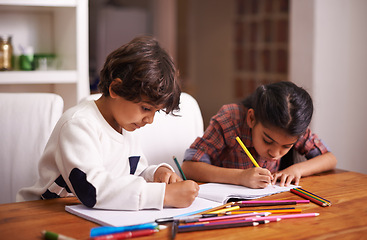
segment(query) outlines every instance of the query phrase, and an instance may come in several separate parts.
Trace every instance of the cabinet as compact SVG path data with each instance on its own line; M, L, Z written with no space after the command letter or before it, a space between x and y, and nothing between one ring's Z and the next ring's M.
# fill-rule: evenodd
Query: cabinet
M88 30L88 0L0 0L0 34L8 34L12 35L12 40L15 60L21 53L21 47L32 46L35 53L51 53L55 54L59 64L56 70L40 71L42 70L28 71L21 71L16 68L11 71L6 71L0 72L0 92L51 92L59 94L63 97L66 109L76 104L82 99L90 94L89 85Z

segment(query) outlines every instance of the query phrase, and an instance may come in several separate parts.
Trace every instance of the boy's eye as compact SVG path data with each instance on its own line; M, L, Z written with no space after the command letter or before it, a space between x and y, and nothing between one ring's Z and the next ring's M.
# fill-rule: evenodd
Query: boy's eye
M142 106L142 109L145 111L151 111L151 109L146 107Z

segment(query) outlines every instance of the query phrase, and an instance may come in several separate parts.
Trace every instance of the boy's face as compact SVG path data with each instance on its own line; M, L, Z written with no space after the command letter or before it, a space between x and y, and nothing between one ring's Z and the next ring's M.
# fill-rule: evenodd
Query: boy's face
M247 122L251 129L252 127L252 140L255 148L257 152L260 156L270 160L277 160L284 156L288 152L298 139L298 137L290 136L282 130L278 128L274 127L269 127L271 128L266 127L262 124L260 122L256 122L254 114L253 109L249 109L247 116Z
M160 110L160 108L152 105L153 104L148 103L146 98L143 98L141 102L135 103L137 102L128 101L121 97L118 96L113 99L111 106L111 110L112 116L114 120L119 126L127 131L133 131L153 122L154 116L156 111Z

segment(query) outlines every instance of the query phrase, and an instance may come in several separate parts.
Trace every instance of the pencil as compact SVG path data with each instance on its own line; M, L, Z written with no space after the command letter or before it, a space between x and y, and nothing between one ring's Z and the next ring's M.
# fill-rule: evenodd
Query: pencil
M236 203L233 205L237 205L241 207L241 208L244 207L253 207L266 206L270 206L287 205L294 205L298 204L294 201L291 201L287 202L271 202L265 203L267 202L261 203Z
M265 212L274 214L281 213L301 213L302 211L302 209L284 209L280 210L257 210L256 212L260 213ZM239 210L237 211L232 211L228 213L225 214L228 214L232 215L235 214L240 214L254 212L254 211Z
M311 201L307 200L248 200L246 201L239 201L235 203L238 204L251 204L268 203L274 203L295 202L296 204L303 203L308 203Z
M302 192L298 191L295 189L291 189L290 191L295 194L307 199L319 205L324 207L332 205L329 202L321 201L320 200L313 197L309 195L305 194Z
M330 201L315 194L305 190L306 189L300 188L298 188L298 189L310 194L320 199L330 203Z
M237 206L232 206L234 207L230 207L217 210L210 212L210 214L217 214L226 212L230 212L234 210L237 210L241 207Z
M208 230L219 229L228 228L239 227L252 226L256 226L260 224L257 222L250 222L246 221L246 222L237 223L219 224L215 223L211 224L205 224L191 225L185 226L187 225L180 225L178 231L179 232L188 232L197 231Z
M316 195L312 193L304 191L305 190L300 189L296 189L297 191L302 193L306 195L316 199L317 200L322 201L320 202L324 202L328 205L332 205L331 204L328 200L326 200L320 198Z
M207 214L212 212L226 207L234 204L234 202L231 202L224 204L210 209L202 211L203 212L198 212L195 214Z
M232 215L228 215L213 217L206 218L202 218L198 219L198 222L214 221L221 220L235 219L244 218L254 217L258 217L263 216L261 217L267 216L271 213L261 213L253 212L251 213L240 214Z
M319 216L319 213L301 213L299 214L295 214L279 215L275 216L259 217L252 218L253 221L266 220L278 219L278 218L282 219L295 218L310 217Z
M173 155L173 159L176 165L182 176L183 180L187 180L185 175L181 168L181 167L176 157L174 156Z
M250 159L254 165L254 166L259 167L260 167L256 161L246 147L240 138L237 135L236 139L237 141L245 152Z

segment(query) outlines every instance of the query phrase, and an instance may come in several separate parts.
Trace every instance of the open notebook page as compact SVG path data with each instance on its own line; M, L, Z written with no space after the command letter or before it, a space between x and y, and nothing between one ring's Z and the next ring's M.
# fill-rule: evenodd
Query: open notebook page
M288 187L281 187L278 185L269 186L263 189L254 189L242 186L228 184L210 183L200 185L199 197L202 198L218 202L223 204L227 202L229 198L250 199L255 199L263 197L282 192L289 191L293 188L299 187L300 186L291 185Z

